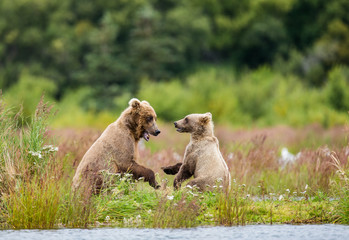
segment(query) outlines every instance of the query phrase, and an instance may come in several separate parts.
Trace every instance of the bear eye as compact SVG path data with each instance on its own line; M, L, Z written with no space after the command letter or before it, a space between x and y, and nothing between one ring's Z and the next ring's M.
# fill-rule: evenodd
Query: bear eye
M189 119L187 117L184 119L186 124L187 123L189 122Z
M153 119L153 117L152 116L148 116L146 119L147 122L151 122Z

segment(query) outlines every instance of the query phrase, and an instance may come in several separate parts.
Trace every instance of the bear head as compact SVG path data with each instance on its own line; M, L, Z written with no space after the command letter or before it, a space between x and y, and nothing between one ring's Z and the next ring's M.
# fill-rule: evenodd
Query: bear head
M154 110L151 106L147 101L141 101L135 98L132 98L129 102L129 106L131 109L132 114L137 120L135 128L136 134L138 138L142 137L147 141L149 141L150 134L154 136L157 136L160 132L156 124L157 116Z
M188 115L184 118L173 123L178 132L184 133L185 132L197 135L201 135L206 133L211 135L213 131L212 114L208 112L209 113L201 114L192 114Z

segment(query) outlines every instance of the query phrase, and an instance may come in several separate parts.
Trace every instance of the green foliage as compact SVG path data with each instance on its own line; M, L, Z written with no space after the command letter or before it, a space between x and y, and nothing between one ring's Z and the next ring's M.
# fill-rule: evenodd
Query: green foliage
M190 113L197 112L212 112L214 121L236 126L254 123L264 126L280 123L296 126L301 126L311 123L319 123L326 127L345 123L347 118L345 107L337 110L328 104L328 96L332 94L334 101L341 101L343 105L348 103L345 91L346 87L343 73L342 84L338 91L343 92L344 99L340 97L330 84L322 89L308 89L294 76L286 76L273 72L266 66L236 78L234 72L215 68L200 71L190 76L183 82L176 80L164 83L150 83L146 81L142 84L138 96L142 99L147 99L152 105L161 119L171 121L179 119Z
M44 170L48 163L52 158L52 154L58 150L51 145L43 145L48 143L45 133L48 125L48 121L51 116L51 107L43 102L43 97L38 105L36 110L32 117L30 122L22 122L22 129L18 124L18 119L22 118L22 112L17 113L14 117L12 113L4 103L2 99L0 104L1 127L1 135L0 133L1 144L0 155L1 153L0 168L0 179L6 180L0 182L0 190L7 191L13 190L14 184L21 178L31 178L34 173L39 174L43 174Z
M16 111L19 111L18 106L20 106L23 113L23 116L25 119L30 117L34 113L36 106L40 99L43 93L48 101L52 101L57 90L57 87L52 80L43 77L39 77L35 76L29 74L24 71L21 75L19 81L9 89L5 91L4 96L5 100L13 106L17 107Z
M84 2L80 0L53 1L31 0L2 0L0 4L0 80L0 88L17 104L18 90L22 91L28 81L32 82L56 100L60 100L71 91L83 87L89 87L91 92L88 99L82 103L83 107L93 111L101 111L119 108L113 100L126 94L133 96L143 87L142 79L148 79L149 83L162 82L166 85L168 79L190 79L194 67L220 63L236 69L238 74L244 74L246 68L258 69L267 64L278 66L278 70L287 75L296 75L309 86L321 86L327 82L328 71L337 65L348 65L349 20L345 10L349 6L345 0L322 1L285 0L281 1L269 0L256 1L248 0L242 2L222 0L212 1L159 0L121 1L110 2L105 0ZM35 106L24 98L26 116ZM258 109L253 113L252 120L262 113L265 109ZM54 88L43 83L43 78L54 84ZM11 86L17 89L6 93ZM252 108L246 104L242 108ZM224 116L226 120L233 118Z
M335 109L339 111L345 111L349 110L349 93L347 90L349 87L349 69L345 68L337 67L332 70L329 74L329 80L327 85L326 88L328 99L329 104Z
M104 130L109 124L117 119L117 114L113 112L107 111L101 111L97 112L96 107L93 101L91 101L92 96L92 92L90 88L82 88L70 91L65 94L60 102L56 106L58 111L56 116L51 123L52 127L57 127L68 126L80 129L93 126L98 129ZM86 110L86 108L80 107L85 105L90 106L90 110ZM122 99L123 107L127 106L127 101L125 104Z
M205 112L210 111L213 115L215 120L226 122L230 120L234 120L239 118L238 113L239 113L237 100L235 97L232 81L229 75L221 74L215 69L209 69L211 70L202 71L189 77L185 84L175 80L170 82L158 84L148 84L145 81L139 92L139 97L148 100L156 110L157 114L162 118L168 121L177 120L184 117L185 115L196 112ZM218 82L216 78L220 78Z
M186 108L188 100L188 90L183 88L182 84L179 80L175 80L170 82L156 83L151 83L147 81L142 82L139 93L138 95L139 99L147 99L150 103L156 110L157 115L162 119L166 121L170 121L178 118L188 110Z

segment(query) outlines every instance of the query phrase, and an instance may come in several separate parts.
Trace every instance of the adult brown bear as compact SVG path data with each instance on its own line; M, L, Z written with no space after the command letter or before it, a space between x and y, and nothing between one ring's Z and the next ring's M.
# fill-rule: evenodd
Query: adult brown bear
M108 126L102 134L93 144L85 154L76 171L72 185L73 190L80 190L86 197L90 197L94 193L98 193L103 184L103 177L101 172L104 170L123 173L127 172L132 174L134 179L142 177L154 188L160 188L155 179L155 176L153 171L137 163L138 153L138 149L137 145L139 140L143 137L148 142L150 134L156 136L160 133L156 123L157 117L155 111L148 102L133 98L129 102L129 107L123 111L119 118Z

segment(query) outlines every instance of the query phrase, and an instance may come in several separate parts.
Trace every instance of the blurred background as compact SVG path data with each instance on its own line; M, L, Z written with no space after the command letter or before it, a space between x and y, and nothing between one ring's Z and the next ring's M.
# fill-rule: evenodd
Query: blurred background
M162 122L173 121L193 112L212 112L215 123L236 127L286 125L294 127L302 127L316 123L324 128L345 124L348 120L349 94L349 1L341 0L182 0L0 0L0 88L7 104L16 108L21 104L26 118L32 114L43 92L47 101L54 102L58 112L51 125L58 127L93 127L101 129L116 119L132 96L151 102Z

